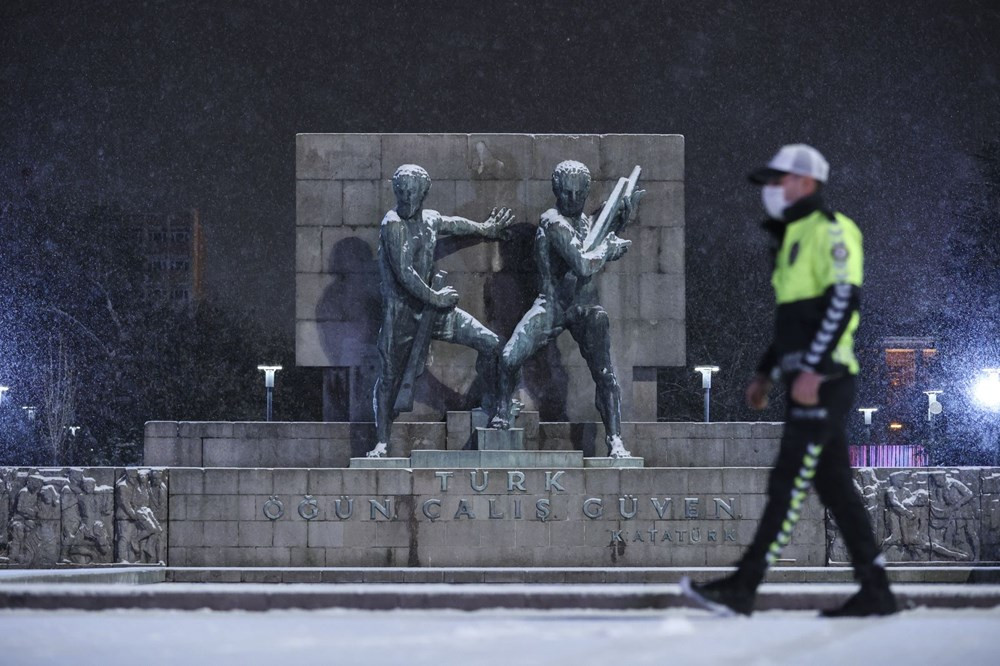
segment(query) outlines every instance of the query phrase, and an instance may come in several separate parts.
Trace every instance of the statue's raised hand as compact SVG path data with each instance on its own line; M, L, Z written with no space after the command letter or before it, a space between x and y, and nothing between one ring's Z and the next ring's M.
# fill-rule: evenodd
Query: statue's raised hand
M622 239L617 236L613 233L609 233L606 239L606 261L615 261L624 255L632 244L630 240Z
M507 240L509 236L509 229L516 219L513 213L508 207L502 207L498 208L494 208L489 217L485 222L491 238L500 238Z
M621 221L621 226L624 226L630 222L638 208L639 201L645 193L645 190L635 190L630 196L622 198L622 208L620 209Z
M434 291L433 306L442 309L451 309L457 306L459 299L459 294L455 288L451 286L445 286L438 290Z

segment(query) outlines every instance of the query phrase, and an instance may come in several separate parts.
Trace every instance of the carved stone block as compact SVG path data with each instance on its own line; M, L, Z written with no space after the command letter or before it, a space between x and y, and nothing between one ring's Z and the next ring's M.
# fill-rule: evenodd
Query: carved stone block
M980 495L984 483L979 469L906 469L900 470L863 468L855 471L855 483L868 508L876 538L887 560L891 562L926 561L970 562L983 560L984 550L997 551L994 542L1000 542L1000 519L995 519L990 512L995 506L994 495ZM849 558L832 516L828 516L828 558L834 562L847 562Z
M533 153L531 178L548 181L555 166L563 160L575 160L588 165L595 180L602 179L600 168L600 135L536 135L533 142ZM546 195L551 196L551 187Z
M296 183L296 218L301 226L341 226L343 216L342 183L338 181L321 181L301 180Z
M11 501L11 478L14 472L10 469L4 468L0 468L0 563L5 563L9 561L8 554L9 539L8 536L8 527L10 515Z
M980 552L979 526L981 511L979 470L936 470L928 473L929 515L929 529L931 560L963 561L978 561Z
M929 501L927 491L927 474L922 471L910 470L890 471L886 479L880 480L874 513L877 526L876 534L880 539L881 547L889 561L926 561L931 558L928 540Z
M322 269L321 232L321 227L299 226L296 230L296 271L304 273L319 273Z
M635 135L612 134L601 136L601 157L600 168L602 175L628 174L634 165L639 164L643 166L643 178L644 184L654 181L681 181L684 175L684 137L680 135Z
M310 179L379 178L381 166L381 136L361 134L298 134L296 138L296 179Z
M166 470L154 469L126 468L115 485L115 561L121 563L166 563L166 552L168 541L167 525L168 497L168 475Z
M380 206L380 181L364 181L344 181L343 186L343 225L357 227L378 227L382 216L378 213Z
M468 160L471 180L522 180L528 177L531 170L531 160L533 148L533 141L531 135L515 134L473 134L468 137Z
M111 554L113 501L110 487L99 483L78 467L59 470L8 470L0 482L0 495L5 495L0 515L4 529L5 555L13 566L48 567L58 563L89 564L111 562Z
M520 428L511 428L507 430L499 430L491 428L479 427L476 431L477 448L482 451L488 450L495 451L499 451L516 450L521 451L525 449L524 436L524 430Z
M467 179L470 175L467 163L468 137L464 134L384 134L382 138L382 178L386 179L391 178L396 168L401 164L418 163L423 167L436 179Z

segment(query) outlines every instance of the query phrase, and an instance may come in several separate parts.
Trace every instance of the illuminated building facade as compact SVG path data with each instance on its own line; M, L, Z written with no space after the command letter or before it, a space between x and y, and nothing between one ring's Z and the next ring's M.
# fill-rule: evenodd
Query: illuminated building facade
M192 209L164 216L137 216L132 218L132 228L141 253L145 257L147 280L146 284L147 296L153 299L165 300L179 307L191 308L202 296L204 247L202 230L198 210Z

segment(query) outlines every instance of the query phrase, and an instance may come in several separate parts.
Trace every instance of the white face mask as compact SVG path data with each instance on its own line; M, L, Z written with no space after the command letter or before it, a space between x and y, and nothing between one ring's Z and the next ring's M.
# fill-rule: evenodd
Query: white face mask
M780 220L787 205L783 186L777 185L767 185L762 187L761 193L763 205L769 217Z

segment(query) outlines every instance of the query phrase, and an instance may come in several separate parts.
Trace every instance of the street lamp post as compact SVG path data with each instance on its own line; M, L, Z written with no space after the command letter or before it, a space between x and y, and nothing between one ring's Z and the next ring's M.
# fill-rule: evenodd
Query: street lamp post
M866 443L871 444L872 436L871 438L873 413L878 411L878 408L872 407L858 408L858 411L862 413L864 417L866 436Z
M927 441L925 444L925 452L936 450L939 438L940 420L935 418L943 412L943 407L942 403L938 401L938 396L944 392L941 390L926 390L922 392L927 395L928 399L927 420Z
M694 370L701 373L702 377L702 387L704 395L704 422L710 422L710 396L712 375L720 370L718 366L696 366Z
M272 418L273 393L275 373L283 368L280 366L259 365L257 369L265 372L266 402L266 421L270 422Z
M941 390L927 390L922 392L928 396L928 402L927 421L933 421L933 417L942 413L943 409L942 405L936 397L944 392Z

